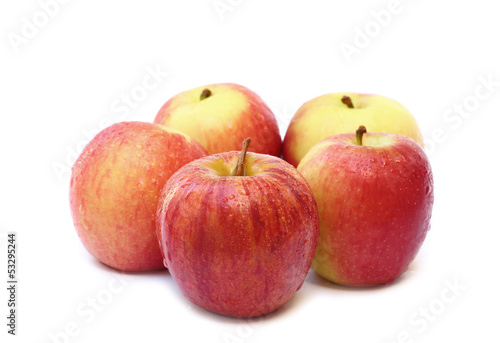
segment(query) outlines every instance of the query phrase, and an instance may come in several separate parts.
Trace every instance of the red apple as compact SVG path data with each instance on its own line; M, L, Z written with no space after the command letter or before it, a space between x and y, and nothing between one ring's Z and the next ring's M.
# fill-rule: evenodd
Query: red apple
M318 207L320 222L320 234L317 249L312 267L321 276L340 285L364 286L391 283L404 272L419 250L429 229L433 202L433 181L431 167L423 149L411 139L404 136L392 134L372 133L363 134L363 127L359 128L356 134L343 134L330 137L313 146L299 164L298 169L307 180L314 194Z
M122 122L108 127L95 136L84 149L73 166L70 187L70 206L76 231L86 249L99 261L111 267L126 271L150 270L163 268L163 262L156 235L155 222L159 196L162 188L171 175L186 163L206 155L206 151L195 141L184 134L157 124L138 122Z
M245 154L245 147L241 155L236 151L213 155L193 161L176 172L166 184L159 202L157 232L166 265L185 296L194 303L210 311L236 317L252 317L265 314L275 310L290 300L303 283L310 267L317 243L318 231L318 216L317 209L311 190L304 179L293 166L274 156L252 153Z
M165 103L158 113L154 121L156 123L169 126L189 135L196 140L211 154L236 150L240 150L241 142L247 137L251 137L254 142L249 150L254 152L279 156L281 152L281 139L277 122L273 113L260 97L254 92L247 88L240 85L229 83L222 83L198 87L181 93L173 97Z

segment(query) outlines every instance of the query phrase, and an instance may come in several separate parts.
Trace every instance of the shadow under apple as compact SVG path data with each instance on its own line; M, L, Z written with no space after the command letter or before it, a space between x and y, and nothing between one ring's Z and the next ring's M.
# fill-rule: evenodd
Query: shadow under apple
M372 286L348 286L334 283L320 276L315 272L311 269L308 274L306 278L305 283L320 287L328 288L334 290L340 291L357 292L366 292L383 290L398 285L403 284L414 278L418 273L419 265L418 261L414 260L403 274L393 281L393 282L385 284Z

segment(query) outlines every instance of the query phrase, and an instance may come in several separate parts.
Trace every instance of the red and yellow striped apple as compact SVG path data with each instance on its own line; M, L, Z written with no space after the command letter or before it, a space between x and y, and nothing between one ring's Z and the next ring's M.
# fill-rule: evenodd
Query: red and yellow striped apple
M368 94L348 93L333 93L320 96L307 102L300 107L289 124L283 143L283 158L295 167L313 145L326 138L338 134L354 132L362 122L373 132L390 133L404 135L414 140L423 148L423 140L422 135L415 119L409 111L399 103L386 97Z
M239 150L242 142L246 137L251 137L254 141L249 151L277 156L281 155L281 139L277 122L273 113L260 97L254 92L243 86L231 83L219 83L195 88L181 93L173 97L165 103L156 116L154 122L174 128L190 136L199 142L206 149L209 154Z
M318 233L318 216L317 209L311 190L304 179L293 166L274 156L252 153L245 154L246 147L241 154L235 151L208 156L189 163L174 174L166 184L159 201L157 234L166 265L185 296L194 303L210 311L236 317L252 317L272 312L290 300L303 283L311 264L316 249Z
M205 149L194 140L176 130L152 123L134 122L122 122L111 126L98 133L87 145L73 166L70 184L70 207L77 233L88 252L101 262L113 268L126 271L153 270L163 268L163 262L156 235L156 213L159 196L164 185L170 176L182 166L193 160L207 155Z
M316 252L312 267L320 276L339 284L355 286L366 286L391 283L404 272L419 250L429 229L433 202L433 181L431 167L423 149L411 139L400 135L377 133L368 133L363 135L364 127L360 127L356 134L345 134L329 137L313 146L299 164L298 171L305 177L313 191L318 207L320 222L320 234Z

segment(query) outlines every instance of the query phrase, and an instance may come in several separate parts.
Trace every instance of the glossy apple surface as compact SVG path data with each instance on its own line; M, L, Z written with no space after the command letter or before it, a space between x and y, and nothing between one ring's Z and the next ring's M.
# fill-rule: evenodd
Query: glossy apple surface
M298 170L307 180L313 191L318 207L320 222L320 236L312 268L322 277L339 284L355 286L367 286L391 283L403 273L417 254L429 229L433 202L433 180L430 164L422 148L412 140L404 136L389 134L367 133L362 137L362 145L358 145L354 134L344 134L328 138L315 145L306 155L298 166Z
M311 190L304 179L293 166L278 158L267 155L248 153L245 160L245 176L231 176L232 166L236 163L239 153L234 151L202 158L188 164L175 173L165 186L159 203L158 222L158 236L166 265L185 296L194 303L210 311L236 317L252 317L272 312L290 300L303 283L311 264L316 248L318 233L318 218L317 209Z
M163 268L163 263L156 236L156 213L159 195L168 178L183 165L197 158L206 156L206 152L198 143L182 133L156 124L137 122L122 122L108 127L96 135L85 148L73 166L70 187L70 208L77 233L86 249L99 261L113 268L126 271L150 270Z
M320 96L309 101L302 105L291 120L283 142L283 158L294 166L298 165L300 161L313 145L326 138L338 134L355 132L360 125L365 125L372 132L390 133L403 135L413 139L423 147L423 139L419 128L415 119L409 111L399 103L386 97L376 95L352 93L333 93ZM341 100L346 96L351 100L352 109Z
M260 97L254 92L243 86L231 83L222 83L198 87L181 93L173 97L165 103L156 116L154 122L174 128L188 135L196 140L211 154L241 149L241 143L246 137L251 137L253 141L249 151L277 156L281 155L281 139L277 122L273 113Z

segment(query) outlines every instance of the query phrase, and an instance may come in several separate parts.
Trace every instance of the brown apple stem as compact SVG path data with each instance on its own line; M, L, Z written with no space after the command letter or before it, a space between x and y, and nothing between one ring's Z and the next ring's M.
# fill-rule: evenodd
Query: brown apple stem
M242 150L238 158L237 164L231 173L231 176L244 176L245 172L244 163L246 154L249 146L251 142L251 137L247 137L243 142Z
M204 89L201 93L200 97L200 101L201 101L211 96L212 92L211 94L211 91L208 88Z
M343 96L341 100L343 104L347 105L348 108L354 108L354 106L352 102L352 99L348 96Z
M356 130L356 140L358 145L362 145L362 140L363 134L367 133L366 127L362 125Z

